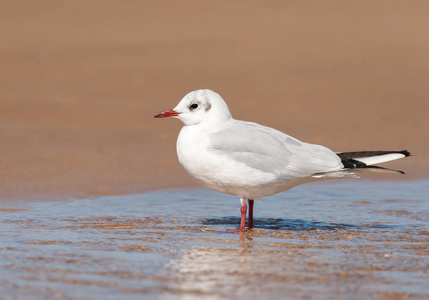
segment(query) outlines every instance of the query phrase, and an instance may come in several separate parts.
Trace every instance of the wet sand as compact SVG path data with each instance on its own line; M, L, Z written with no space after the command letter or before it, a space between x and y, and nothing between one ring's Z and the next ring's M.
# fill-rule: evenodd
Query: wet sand
M329 0L323 4L298 1L283 3L277 1L240 3L185 1L179 2L131 2L119 4L113 1L76 1L59 4L54 1L6 1L0 10L0 21L5 31L0 44L0 57L2 68L0 75L0 199L41 200L80 196L84 197L133 193L152 189L195 185L178 164L175 153L175 141L181 125L178 120L154 120L153 115L158 111L174 107L187 92L200 88L210 88L221 94L227 101L235 117L272 126L304 141L323 144L336 151L348 151L368 149L408 149L414 154L413 158L391 164L393 168L404 169L413 178L426 177L429 161L426 154L429 143L426 132L429 127L429 91L427 87L429 72L428 5L426 1L412 1L413 5L399 1L360 1L353 3Z
M320 183L300 187L255 203L255 229L239 234L239 202L236 198L203 189L187 189L167 190L124 196L106 196L99 199L38 202L12 202L7 204L7 209L0 210L2 239L0 249L1 261L0 299L259 299L268 297L272 299L427 299L429 295L429 221L429 180L401 182L395 181L380 182L351 180L334 183Z

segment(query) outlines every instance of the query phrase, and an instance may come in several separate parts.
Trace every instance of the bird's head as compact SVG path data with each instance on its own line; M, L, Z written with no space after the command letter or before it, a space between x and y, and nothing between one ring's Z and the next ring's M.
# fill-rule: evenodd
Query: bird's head
M208 123L222 123L232 118L228 107L220 95L208 89L203 89L191 92L184 97L174 109L162 111L153 117L157 118L174 117L178 118L187 126Z

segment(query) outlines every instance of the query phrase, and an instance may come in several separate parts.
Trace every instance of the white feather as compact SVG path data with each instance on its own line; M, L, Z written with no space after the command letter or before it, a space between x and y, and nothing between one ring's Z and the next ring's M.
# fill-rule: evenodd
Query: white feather
M405 155L400 153L390 153L392 154L388 154L382 155L369 157L353 158L356 160L364 163L367 165L371 165L378 164L394 160L399 159L405 157Z

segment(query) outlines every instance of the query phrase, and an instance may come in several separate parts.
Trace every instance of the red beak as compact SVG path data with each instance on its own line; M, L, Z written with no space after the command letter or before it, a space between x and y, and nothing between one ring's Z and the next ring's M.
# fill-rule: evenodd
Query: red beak
M153 117L156 118L162 118L178 116L180 113L177 112L172 109L168 110L162 111L158 113Z

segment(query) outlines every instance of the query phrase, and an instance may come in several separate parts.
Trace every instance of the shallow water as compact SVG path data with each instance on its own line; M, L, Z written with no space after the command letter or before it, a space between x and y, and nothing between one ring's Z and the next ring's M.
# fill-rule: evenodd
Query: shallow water
M310 184L255 202L255 229L239 234L239 198L202 189L165 190L136 195L102 197L98 199L78 199L54 202L2 202L0 210L1 239L0 244L0 299L222 299L227 298L266 299L310 299L314 298L337 299L429 299L429 180L409 181L346 181Z

